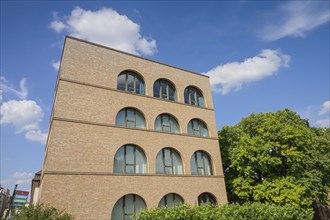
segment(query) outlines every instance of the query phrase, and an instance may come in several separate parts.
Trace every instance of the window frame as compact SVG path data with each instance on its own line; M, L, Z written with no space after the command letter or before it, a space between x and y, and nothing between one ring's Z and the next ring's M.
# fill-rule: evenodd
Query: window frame
M156 174L173 175L183 175L183 165L182 158L178 151L172 148L167 147L169 148L164 148L160 150L157 154L156 159ZM162 173L157 173L157 160L158 156L161 152L162 171ZM173 155L176 153L178 157L180 160L181 164L179 164L177 168L177 173L173 172L175 171L175 167ZM169 150L170 152L170 160L171 165L166 165L166 155L165 150ZM166 170L166 168L170 168L171 172L172 173L167 173ZM181 169L179 173L179 167L181 165Z
M164 113L159 115L158 115L155 120L155 124L154 127L156 131L159 131L167 133L180 133L180 126L176 118L170 114ZM160 124L161 130L158 130L156 125L157 121L160 117ZM168 126L166 125L164 125L164 118L165 116L168 117ZM177 132L174 131L175 125L173 125L173 123L177 125ZM164 128L165 127L169 128L169 131L165 131Z
M207 125L202 120L195 118L189 121L187 128L187 132L189 135L203 137L210 137L210 136ZM203 135L203 131L204 127L206 130L206 136ZM197 128L195 127L194 122L196 122L198 123ZM191 129L191 133L189 132ZM191 124L191 128L190 126Z
M196 168L196 170L194 170L196 173L197 174L193 174L193 172L192 165L191 168L191 173L192 175L201 176L212 176L213 174L213 167L212 161L210 155L206 152L202 150L197 150L199 151L195 151L191 158L191 163L194 163ZM198 166L198 153L202 154L201 155L202 165L202 167ZM205 165L205 160L207 160L209 164L210 170L209 174ZM203 173L202 171L203 174L200 174L199 170L202 169Z
M204 201L200 201L203 199L200 197L205 196L207 201L205 202L207 203L211 203L213 205L217 205L217 201L215 196L212 194L207 192L203 192L205 193L202 193L198 196L197 201L198 206L202 204L206 204L205 203Z
M182 204L184 203L184 199L179 194L175 193L169 193L165 195L161 198L161 199L158 204L158 208L165 207L163 206L171 207L172 207L178 204ZM170 206L168 204L167 199L168 201L168 196L173 196L173 201L177 200L175 199L177 198L181 200L181 202L174 203ZM160 206L163 199L164 199L164 205L162 206Z
M153 97L158 98L165 100L177 102L177 93L175 85L173 83L166 79L159 79L157 80L156 80L153 86ZM173 101L170 97L170 86L173 89L174 93L174 98ZM166 87L165 89L166 93L166 97L164 99L163 94L163 87L164 83ZM159 97L157 96L156 95L155 86L158 82L158 93Z
M205 103L205 99L203 94L201 90L194 86L187 86L184 91L184 103L187 104L202 107L206 107ZM201 102L198 97L202 97L202 100L204 101ZM187 95L189 97L186 97L186 93ZM193 95L194 97L191 96Z
M144 116L142 112L137 109L129 107L125 108L124 108L119 111L116 116L116 126L129 128L142 129L146 129L146 121ZM118 114L122 112L122 111L126 111L124 113L124 125L119 125L117 124L117 120ZM143 126L142 128L138 127L137 126L137 113L138 113L142 116L143 122L144 120ZM128 119L128 111L133 111L134 117L134 121ZM129 123L134 123L134 127L127 126L128 124Z
M121 211L121 216L123 220L127 218L131 219L131 216L137 213L136 207L137 201L137 199L140 199L143 203L145 208L147 208L147 206L144 199L140 196L135 194L126 194L117 200L117 201L113 207L112 212L112 214L113 215L114 210L116 207L117 204L121 199L122 201L121 207L119 207ZM126 213L126 203L129 201L126 201L126 198L129 196L133 196L133 213ZM114 216L112 216L110 217L112 218Z
M124 70L126 71L122 71L117 77L117 90L129 92L134 94L145 95L146 90L145 88L145 84L144 80L142 76L136 72L131 70ZM121 75L125 75L125 90L120 89L118 81L120 76L123 76ZM128 77L131 76L133 77L133 91L130 91L129 88L129 84ZM137 92L137 81L139 81L140 85L142 82L143 86L143 91Z
M122 146L121 146L116 152L114 156L114 161L113 172L117 174L143 174L149 173L147 171L147 158L142 148L136 145L132 144L127 144ZM117 154L123 147L124 151L123 158L124 156L123 165L123 171L125 172L116 172L115 169L116 168L115 159L117 155ZM144 159L145 172L139 172L137 173L136 170L137 162L136 164L137 158L136 160L137 154L137 149L141 151L143 155ZM133 147L133 164L128 164L127 161L127 147ZM127 166L133 166L134 173L127 172Z

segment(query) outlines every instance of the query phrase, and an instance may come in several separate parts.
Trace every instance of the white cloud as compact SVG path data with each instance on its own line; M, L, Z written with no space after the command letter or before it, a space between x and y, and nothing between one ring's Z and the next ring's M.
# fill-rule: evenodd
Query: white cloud
M305 33L314 29L323 24L328 23L330 18L329 5L329 1L290 1L280 6L279 10L278 17L271 19L273 23L266 26L260 31L260 36L263 40L270 41L278 40L278 39L289 36L292 37L301 37L305 36Z
M33 180L33 175L32 173L22 172L15 172L13 175L13 177L15 181L16 184L31 184L32 178Z
M39 129L39 124L41 121L44 114L42 110L38 104L34 101L30 100L23 100L19 101L15 100L9 100L9 101L2 103L0 113L1 117L0 124L10 124L14 125L18 133L25 131L33 130L35 129Z
M322 109L319 111L319 115L329 114L330 112L330 101L325 101L322 106Z
M149 55L154 54L157 50L156 41L153 39L141 36L140 31L140 25L135 23L126 16L125 15L121 15L116 11L110 8L103 8L96 11L85 10L79 7L77 7L72 10L71 15L67 16L60 20L57 13L50 25L53 30L58 33L64 31L73 36L124 51L135 54L142 55L140 54Z
M5 102L1 103L0 110L0 125L12 125L15 127L16 133L20 133L25 132L25 137L29 140L39 142L45 145L48 133L42 133L39 124L42 120L44 113L40 106L36 102L32 100L16 100L12 99ZM14 94L20 98L26 98L28 93L27 89L25 85L27 79L23 78L20 82L20 91L15 89L11 86L8 86L8 83L5 77L0 77L1 84L0 97L2 102L2 92Z
M31 130L26 132L25 137L29 140L41 143L42 144L46 144L47 139L48 135L47 133L43 133L39 130Z
M60 59L59 61L53 62L52 65L53 68L58 71L59 69L60 63Z
M50 25L50 29L51 27L54 31L55 29L55 32L59 33L63 31L66 27L67 26L63 23L59 21L52 21Z
M328 118L324 119L321 119L316 121L315 124L317 127L329 128L330 126L330 119Z
M21 99L26 99L28 95L28 93L26 85L26 78L22 78L20 81L20 90L16 89L12 86L8 85L8 81L4 78L6 77L1 76L0 79L0 83L1 93L0 91L1 97L1 101L2 99L3 93L11 94L16 96Z
M308 108L298 113L300 114L302 118L307 118L309 121L311 126L320 127L330 127L330 114L329 116L330 110L329 106L330 102L328 100L321 105L311 105L307 107Z
M261 51L261 53L254 57L246 59L242 62L233 62L218 66L203 74L210 76L210 80L213 91L218 92L222 94L226 94L232 91L237 91L241 89L244 84L246 84L263 79L263 78L268 77L276 73L280 67L287 67L290 60L290 56L282 53L278 50L265 49Z

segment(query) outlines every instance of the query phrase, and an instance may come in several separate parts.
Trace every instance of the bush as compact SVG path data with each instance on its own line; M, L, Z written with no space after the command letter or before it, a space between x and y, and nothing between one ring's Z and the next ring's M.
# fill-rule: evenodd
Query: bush
M71 220L75 219L71 215L64 211L60 211L53 207L44 205L40 204L42 205L31 205L27 207L22 207L16 215L15 213L11 220Z
M313 217L313 210L294 207L292 206L279 206L257 203L249 203L243 205L233 204L218 206L207 204L195 207L185 204L169 208L167 207L150 209L144 210L133 216L133 219L138 220L253 220L311 220Z

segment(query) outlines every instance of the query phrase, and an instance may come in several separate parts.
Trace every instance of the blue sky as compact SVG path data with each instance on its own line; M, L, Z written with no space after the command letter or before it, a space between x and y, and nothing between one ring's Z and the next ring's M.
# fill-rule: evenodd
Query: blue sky
M329 1L182 1L178 2L172 1L151 2L147 1L44 1L1 1L1 104L1 186L13 189L16 182L21 190L29 190L32 177L42 166L58 68L65 35L69 35L118 49L161 62L210 76L218 130L225 125L233 125L252 113L267 112L289 108L297 112L304 118L308 118L312 126L329 127L329 112L330 108L329 83Z

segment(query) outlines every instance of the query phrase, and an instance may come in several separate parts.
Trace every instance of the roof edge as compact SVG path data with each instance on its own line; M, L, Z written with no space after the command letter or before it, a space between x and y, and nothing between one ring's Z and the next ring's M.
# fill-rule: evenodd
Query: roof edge
M171 65L160 62L150 59L140 56L136 55L126 52L116 49L106 46L96 43L81 39L71 36L67 35L66 36L65 38L69 38L75 40L90 44L95 46L100 47L107 49L124 54L141 59L151 62L166 66L180 70L194 74L200 76L208 78L210 78L209 76L205 75L195 72L178 67Z

